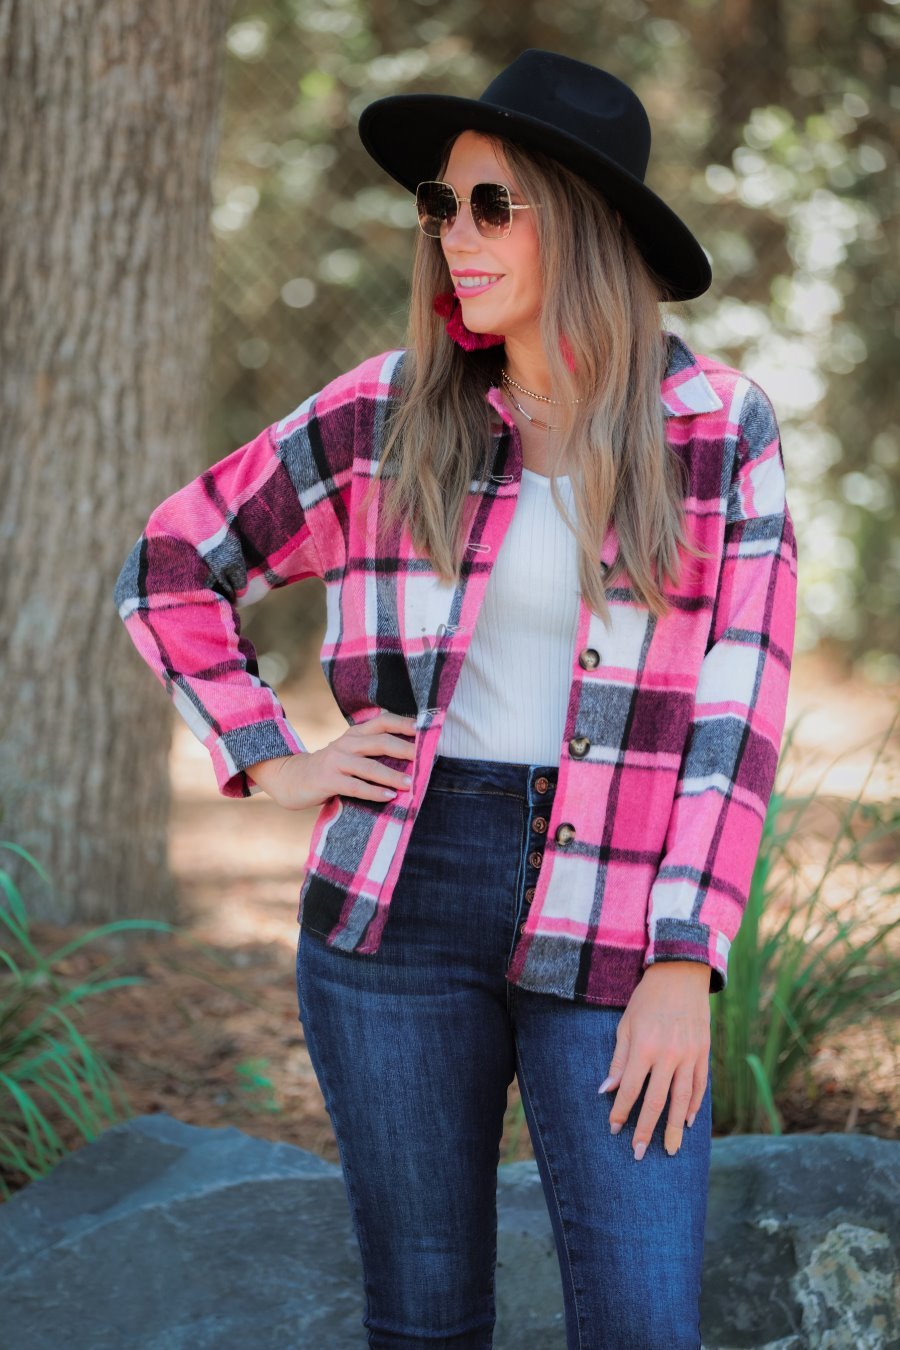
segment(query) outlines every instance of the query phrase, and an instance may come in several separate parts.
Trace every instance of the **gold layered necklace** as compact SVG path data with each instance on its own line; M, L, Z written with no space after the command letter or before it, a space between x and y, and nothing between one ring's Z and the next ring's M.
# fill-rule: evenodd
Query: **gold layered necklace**
M548 423L528 413L518 400L513 392L513 388L538 401L545 403L560 406L562 401L553 400L547 396L531 391L514 380L508 373L505 368L502 368L502 382L504 389L517 409L531 424L540 429L550 431L548 430L560 429L557 425ZM581 399L571 400L572 404L581 403Z

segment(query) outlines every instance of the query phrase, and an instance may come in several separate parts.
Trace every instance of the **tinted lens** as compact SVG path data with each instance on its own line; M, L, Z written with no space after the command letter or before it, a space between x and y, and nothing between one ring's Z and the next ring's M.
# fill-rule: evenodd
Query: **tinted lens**
M509 233L511 218L509 190L502 184L480 183L473 186L471 197L471 208L474 221L479 232L485 237L502 237Z
M423 231L428 234L439 238L444 228L450 228L455 220L457 211L457 204L455 194L450 186L439 182L426 182L418 185L416 199L419 223Z

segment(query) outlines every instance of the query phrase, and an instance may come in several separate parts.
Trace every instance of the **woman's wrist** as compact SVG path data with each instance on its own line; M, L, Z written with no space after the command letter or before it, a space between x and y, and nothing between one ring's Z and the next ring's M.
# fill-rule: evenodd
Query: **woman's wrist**
M249 779L268 793L273 782L283 767L294 755L289 755L267 759L247 767L245 771Z
M684 959L682 960L662 960L653 962L645 968L644 973L645 977L650 971L667 971L673 976L679 973L687 974L689 978L693 978L701 985L709 986L711 980L712 968L707 962Z

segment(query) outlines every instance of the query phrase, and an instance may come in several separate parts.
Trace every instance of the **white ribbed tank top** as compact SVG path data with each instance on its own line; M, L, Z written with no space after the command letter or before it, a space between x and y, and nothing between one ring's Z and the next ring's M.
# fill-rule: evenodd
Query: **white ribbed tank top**
M579 609L577 542L554 503L548 478L523 467L516 507L491 571L479 614L442 727L436 753L520 763L557 764L563 735ZM558 477L561 497L574 520L575 509L570 477Z

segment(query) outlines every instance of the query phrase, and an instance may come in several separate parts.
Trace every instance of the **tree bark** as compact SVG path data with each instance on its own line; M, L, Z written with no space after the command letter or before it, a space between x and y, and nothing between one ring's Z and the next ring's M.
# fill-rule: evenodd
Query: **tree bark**
M26 847L51 875L52 894L5 850L0 865L13 872L35 916L61 922L175 915L175 893L167 862L168 762L173 710L128 640L112 601L115 578L154 505L191 476L207 420L211 181L217 148L224 41L232 0L80 0L0 0L0 239L0 386L4 413L0 426L0 528L4 582L0 596L0 838Z

